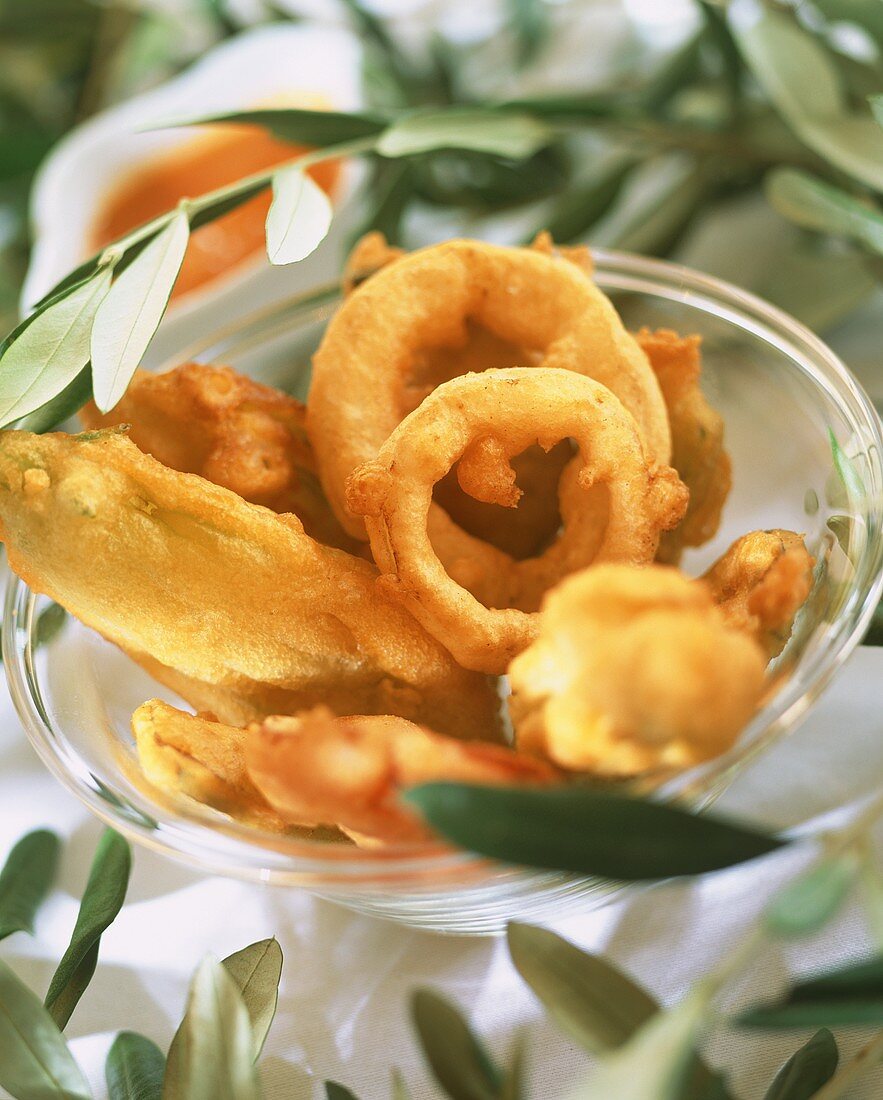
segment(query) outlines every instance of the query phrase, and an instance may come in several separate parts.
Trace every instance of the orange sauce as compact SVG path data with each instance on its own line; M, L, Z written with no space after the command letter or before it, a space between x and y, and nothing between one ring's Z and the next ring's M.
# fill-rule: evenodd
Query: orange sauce
M91 229L90 251L97 251L139 225L175 207L181 198L198 196L297 156L304 148L279 141L254 127L227 126L176 148L145 160L108 193ZM270 202L269 190L254 197L218 219L193 231L172 298L176 298L205 284L246 260L264 247L265 221ZM309 173L327 193L333 194L341 166L336 160L316 164Z

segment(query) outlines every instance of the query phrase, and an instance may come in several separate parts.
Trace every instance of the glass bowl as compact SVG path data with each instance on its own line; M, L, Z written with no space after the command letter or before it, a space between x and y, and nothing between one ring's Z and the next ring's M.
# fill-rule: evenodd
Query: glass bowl
M699 573L739 535L757 528L783 527L803 532L817 561L813 594L796 621L793 637L775 666L770 697L729 754L658 787L656 795L706 805L767 745L793 731L826 684L860 640L880 595L883 561L880 422L867 397L836 356L807 329L769 305L730 285L676 265L616 253L596 252L597 278L630 326L667 327L703 335L705 390L724 416L735 475L722 529L711 544L686 556L685 569ZM415 926L460 933L496 932L512 918L541 920L600 905L627 886L602 880L502 866L436 844L363 850L337 843L258 833L196 803L168 798L139 777L128 720L136 706L155 695L176 701L114 647L71 619L49 645L37 646L36 618L44 601L13 576L8 587L3 626L3 654L11 695L28 735L44 762L95 814L133 840L202 870L275 885L302 887L350 907ZM327 288L269 309L180 353L176 360L221 361L304 398L308 385L310 356L339 300L337 288Z

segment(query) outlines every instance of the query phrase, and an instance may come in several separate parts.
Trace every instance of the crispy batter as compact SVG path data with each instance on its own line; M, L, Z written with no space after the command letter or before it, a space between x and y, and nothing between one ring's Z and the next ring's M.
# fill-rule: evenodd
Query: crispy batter
M518 748L545 756L562 768L612 777L626 777L660 769L688 767L728 750L757 707L764 685L765 656L759 644L742 630L729 625L714 604L709 587L665 566L597 565L568 578L549 594L544 604L539 638L512 662L509 671L513 694L510 705Z
M662 536L656 560L670 564L678 564L684 547L697 547L709 541L717 532L723 507L732 485L731 461L723 445L724 425L720 414L708 404L700 386L701 362L700 348L701 338L695 335L683 337L670 330L651 331L643 327L635 336L647 356L659 382L669 415L672 435L672 464L689 490L690 498L686 515L678 527Z
M378 231L371 231L359 239L353 248L345 263L342 280L342 288L345 295L349 295L360 285L382 268L408 254L404 249L389 245L384 234Z
M392 696L405 715L462 736L493 737L497 702L492 683L465 671L402 609L384 599L375 586L376 570L365 561L311 541L294 515L279 516L197 476L172 471L137 449L121 432L108 430L74 436L0 432L0 521L11 567L35 590L49 595L83 622L130 652L143 654L196 681L226 689L259 708L284 696L288 706L301 709L320 701L339 712L388 713ZM33 470L40 475L36 491L26 492Z
M263 795L282 817L291 822L313 821L336 825L357 841L406 842L424 840L432 834L419 819L398 797L408 787L436 780L497 785L543 784L552 780L556 773L549 765L500 746L458 742L400 718L388 716L335 718L326 708L319 708L296 717L271 717L251 727L245 753L249 775Z
M476 241L454 240L412 253L386 265L349 296L330 323L315 358L306 419L324 487L341 523L353 536L365 538L364 523L346 509L346 480L357 466L373 459L398 423L438 385L454 375L442 373L445 366L459 375L471 367L460 359L440 364L438 353L471 346L476 329L489 339L531 352L531 361L517 365L564 368L597 380L612 390L636 419L649 457L662 466L670 460L670 429L661 390L644 354L624 327L608 299L575 263L537 248L505 248ZM447 533L448 544L435 546L443 561L467 556L469 533L452 524Z
M763 647L769 657L778 656L790 637L796 613L805 602L812 588L814 561L801 536L788 530L753 531L735 541L727 551L704 575L727 622L751 634Z
M672 468L648 466L636 423L613 394L602 385L574 371L518 368L468 375L442 384L394 430L375 460L356 470L350 479L348 502L353 513L364 516L384 590L395 596L467 668L498 673L533 639L537 628L535 613L544 594L561 578L595 560L649 563L656 552L660 531L677 524L686 506L686 491ZM579 444L580 454L573 459L561 483L562 534L541 556L519 562L472 538L466 554L447 568L435 548L449 537L443 526L453 524L431 499L431 488L462 455L468 458L470 475L486 484L485 499L503 499L512 486L508 457L535 443L546 446L571 437ZM599 529L592 494L601 484L606 488L610 503L606 523Z
M352 550L356 544L342 529L330 508L319 483L312 448L305 432L305 406L279 390L257 383L227 367L190 363L161 374L138 371L118 405L108 414L101 414L92 401L80 413L85 427L93 429L129 424L131 440L141 449L172 469L199 475L238 494L246 500L281 513L296 513L308 535L324 544Z

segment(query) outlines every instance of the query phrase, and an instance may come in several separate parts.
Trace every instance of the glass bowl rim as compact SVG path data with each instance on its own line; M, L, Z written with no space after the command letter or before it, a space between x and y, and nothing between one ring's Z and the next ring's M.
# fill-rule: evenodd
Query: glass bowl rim
M313 876L318 884L377 881L379 877L474 870L486 862L469 853L435 845L403 845L374 850L304 839L271 837L236 822L218 822L180 805L155 818L163 803L156 801L149 816L132 803L126 792L109 788L67 742L58 740L40 700L33 655L34 595L19 577L9 574L2 627L2 653L11 698L29 739L47 768L101 820L144 846L205 871L265 882L303 882ZM596 277L602 288L642 293L694 306L774 346L794 361L809 360L825 378L812 377L847 420L869 436L868 456L875 483L860 501L883 527L883 443L880 420L870 399L836 354L802 323L755 295L725 281L679 264L632 254L592 248ZM771 734L799 720L861 640L883 590L883 539L868 540L825 648L807 668L800 669L757 715L730 752L661 786L654 795L661 798L688 797L691 801L706 805L724 788L731 773L769 743ZM210 357L211 349L252 329L288 319L287 332L320 319L319 313L339 296L338 284L330 284L269 305L177 354L161 370L187 360ZM558 873L517 870L519 881L561 882Z

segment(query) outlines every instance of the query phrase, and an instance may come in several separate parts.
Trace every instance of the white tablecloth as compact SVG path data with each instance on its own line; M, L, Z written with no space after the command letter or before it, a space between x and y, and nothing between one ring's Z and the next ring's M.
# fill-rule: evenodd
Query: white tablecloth
M389 1069L401 1068L416 1100L439 1095L422 1062L408 1022L408 993L419 985L433 985L465 1007L493 1050L504 1056L519 1027L528 1029L534 1096L557 1097L587 1067L587 1060L545 1020L539 1006L512 968L503 941L434 935L360 916L300 892L256 887L197 874L144 850L137 850L127 906L103 939L98 971L68 1027L74 1051L101 1098L103 1056L117 1028L135 1029L166 1047L182 1013L189 977L203 953L223 956L255 940L276 934L286 957L279 1011L261 1064L266 1100L309 1095L301 1086L331 1077L347 1084L364 1100L389 1096ZM778 885L807 857L804 851L790 851L753 865L709 876L701 881L653 888L603 910L561 922L555 928L582 945L603 952L644 981L662 1001L671 1002L741 938ZM781 828L812 819L867 796L883 775L881 696L883 650L862 649L854 657L804 725L746 772L722 800L720 807ZM67 838L57 888L41 913L35 939L19 934L4 943L0 952L26 982L42 994L70 933L100 826L45 770L29 748L4 690L0 708L0 846L5 851L27 830L47 824ZM871 947L859 903L855 901L820 937L770 949L751 978L733 993L741 1004L778 989L788 972L806 971L856 957ZM708 1048L712 1060L733 1070L732 1082L742 1100L759 1099L778 1065L806 1034L763 1035L729 1032L713 1037ZM883 1096L883 1071L851 1094L863 1098ZM841 1032L843 1053L858 1050L863 1033Z

